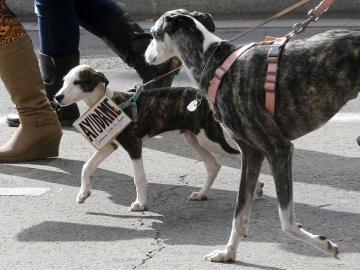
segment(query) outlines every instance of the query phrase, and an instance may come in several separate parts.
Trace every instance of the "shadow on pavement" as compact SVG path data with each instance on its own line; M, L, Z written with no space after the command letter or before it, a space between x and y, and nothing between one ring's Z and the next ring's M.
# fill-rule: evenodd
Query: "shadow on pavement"
M241 261L237 261L229 263L232 264L245 267L258 269L265 270L286 270L285 268L281 268L266 266L264 266L256 264L248 263Z
M360 191L359 172L358 168L360 163L360 158L352 158L307 150L299 149L294 149L293 170L293 178L295 182L300 182L304 183L321 185L353 191ZM177 132L172 132L170 133L166 133L161 140L153 139L146 143L145 148L147 148L172 154L192 159L200 160L199 156L195 153L193 149L181 139ZM227 157L219 156L218 159L221 163L226 166L240 169L241 166L239 161ZM261 174L272 175L271 170L267 162L264 162ZM354 143L354 147L358 147L355 143Z
M160 215L150 216L155 222L148 226L149 230L141 231L118 227L99 226L95 225L47 221L24 230L18 234L17 240L27 242L50 241L121 241L136 238L146 238L153 237L156 232L160 232L160 239L169 245L207 245L212 246L225 245L229 235L236 197L236 192L216 189L212 190L210 200L199 202L188 201L187 197L197 188L191 186L149 183L149 211ZM295 206L298 220L307 229L315 234L323 234L338 244L342 253L351 252L359 252L360 248L358 224L360 224L360 214L336 211L310 205L298 203ZM254 202L249 235L244 241L255 242L277 242L281 248L290 252L312 256L324 256L323 254L304 244L285 235L280 229L276 199L265 195L262 200ZM84 162L76 160L53 159L36 163L59 168L65 172L57 172L1 163L0 168L3 174L22 176L42 181L75 187L79 187L80 173ZM101 190L108 193L110 200L117 204L128 206L135 197L135 190L132 177L103 169L98 169L93 179L93 190ZM122 219L127 218L126 215L116 215L104 213L88 212L87 215L102 215ZM353 163L352 159L348 159L344 162ZM313 157L308 154L310 164Z
M24 230L17 235L17 239L20 241L29 242L72 242L95 241L124 241L136 238L152 238L155 233L153 230L135 230L126 228L84 224L63 222L47 221Z

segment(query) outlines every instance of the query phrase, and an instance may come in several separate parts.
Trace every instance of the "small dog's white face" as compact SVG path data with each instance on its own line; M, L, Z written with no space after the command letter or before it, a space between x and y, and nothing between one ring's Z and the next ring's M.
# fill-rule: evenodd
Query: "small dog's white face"
M151 28L151 32L154 38L149 45L145 53L145 58L148 63L157 65L162 63L174 56L176 56L181 59L181 56L174 40L175 34L180 33L180 35L175 38L189 38L183 33L194 33L196 29L202 31L202 29L212 32L216 30L211 15L201 13L196 11L191 13L183 9L179 9L166 12L156 21L155 25Z
M54 101L61 106L68 106L83 99L88 105L90 105L95 102L102 96L105 94L105 89L104 84L107 85L108 81L103 73L96 71L89 66L85 65L79 65L70 70L68 74L64 78L63 87L55 94Z

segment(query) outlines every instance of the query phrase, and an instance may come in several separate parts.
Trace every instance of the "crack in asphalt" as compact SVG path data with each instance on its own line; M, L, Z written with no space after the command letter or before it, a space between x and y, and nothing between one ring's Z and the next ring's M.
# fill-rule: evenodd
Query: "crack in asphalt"
M155 255L159 253L165 248L164 244L162 240L160 240L160 237L161 233L159 228L157 231L156 229L155 235L153 238L155 241L156 248L153 249L149 251L145 254L146 258L142 259L140 263L139 264L132 267L132 270L138 269L138 268L142 266L147 262L152 259ZM152 202L156 202L158 200L164 195L166 194L165 198L162 200L157 204L152 204L154 208L155 207L160 206L166 203L169 196L174 193L173 191L177 188L182 187L180 186L174 186L164 191L159 193L152 201ZM188 175L187 174L179 176L179 182L184 185L188 185L189 184L185 180ZM153 229L152 227L148 225L144 222L144 218L139 218L138 221L140 224L140 226L145 226L151 229Z
M155 236L153 238L155 241L156 248L153 249L149 251L145 254L146 258L142 259L140 263L139 264L132 267L132 270L138 269L138 268L142 266L148 261L151 259L157 254L162 251L165 247L162 240L160 240L160 230L158 230L155 232ZM144 223L143 218L140 218L138 221L140 222L140 226L145 226L149 228L153 229L152 227Z
M158 194L152 201L152 207L157 207L163 205L168 202L168 198L169 196L174 194L174 190L183 186L174 186L172 187L167 189L163 191L158 193ZM185 186L188 186L189 184L189 183L185 181L185 180L188 175L189 174L187 174L179 176L179 178L178 182ZM158 201L164 194L166 194L166 195L162 200ZM159 203L155 203L157 200L158 202Z

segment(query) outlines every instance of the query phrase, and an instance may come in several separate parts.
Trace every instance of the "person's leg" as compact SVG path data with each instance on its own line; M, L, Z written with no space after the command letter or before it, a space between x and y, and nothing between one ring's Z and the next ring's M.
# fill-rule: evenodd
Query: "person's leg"
M75 9L73 0L34 0L36 11L38 18L40 45L40 56L39 54L40 67L48 98L52 102L55 94L62 86L63 78L68 72L71 69L79 64L79 25ZM74 121L79 117L79 111L76 103L67 107L57 108L57 112L58 118L62 126L71 126ZM8 126L17 126L19 122L16 115L9 115L7 119Z
M163 74L176 67L180 64L180 60L174 59L159 66L152 66L146 63L144 56L145 51L152 38L150 34L145 32L138 24L131 20L125 11L116 3L112 0L74 0L76 9L80 22L83 27L104 40L104 41L116 54L120 56L125 63L136 70L141 79L146 82L161 74ZM170 86L174 75L172 75L151 86L152 87Z
M36 14L37 12L40 37L40 66L48 97L52 101L54 96L62 86L64 76L74 67L79 64L79 25L75 9L73 0L35 0ZM62 108L57 111L59 119L63 126L71 126L74 121L79 117L78 105L74 104L70 106Z
M11 162L18 161L33 160L57 156L62 132L55 113L46 97L36 56L34 52L30 38L26 34L25 30L14 14L5 4L3 0L0 0L0 76L13 101L15 104L20 117L21 125L9 141L0 148L0 162Z

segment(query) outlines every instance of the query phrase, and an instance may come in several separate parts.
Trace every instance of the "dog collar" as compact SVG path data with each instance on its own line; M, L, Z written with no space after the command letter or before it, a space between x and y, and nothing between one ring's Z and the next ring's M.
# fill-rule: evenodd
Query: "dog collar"
M257 45L258 44L254 42L249 44L248 44L237 49L227 57L220 67L218 67L215 71L214 76L210 83L210 85L208 89L208 99L210 102L210 107L216 120L220 122L220 117L216 109L215 108L216 98L219 87L223 77L236 60L237 59L246 51L255 45Z
M129 107L131 107L132 115L132 119L134 127L135 128L139 127L138 126L138 113L137 102L144 89L143 86L144 85L139 85L135 86L136 93L135 91L135 93L130 99L123 102L118 106L123 110Z

